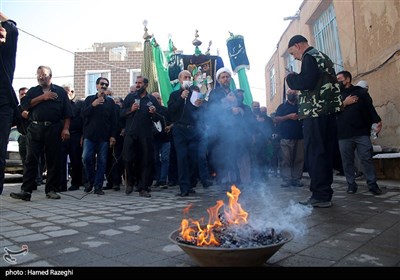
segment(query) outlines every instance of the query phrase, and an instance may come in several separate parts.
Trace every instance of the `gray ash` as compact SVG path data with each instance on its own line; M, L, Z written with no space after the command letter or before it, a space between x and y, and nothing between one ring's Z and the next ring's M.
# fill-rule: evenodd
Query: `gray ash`
M213 232L216 239L220 245L218 246L210 246L208 247L229 248L250 248L266 246L281 243L286 238L281 234L277 233L273 228L266 228L261 231L256 230L247 224L239 226L225 226L214 228ZM196 246L197 241L197 237L196 235L193 242L184 241L182 237L178 236L176 239L178 242L190 245Z

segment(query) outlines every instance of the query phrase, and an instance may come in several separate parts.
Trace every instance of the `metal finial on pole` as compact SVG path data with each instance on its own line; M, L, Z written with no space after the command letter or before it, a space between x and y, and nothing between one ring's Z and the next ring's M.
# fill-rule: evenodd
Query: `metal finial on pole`
M146 41L151 39L152 37L152 35L149 35L147 31L148 31L147 26L148 22L146 19L143 21L144 29L145 32L143 36L144 41L145 39Z

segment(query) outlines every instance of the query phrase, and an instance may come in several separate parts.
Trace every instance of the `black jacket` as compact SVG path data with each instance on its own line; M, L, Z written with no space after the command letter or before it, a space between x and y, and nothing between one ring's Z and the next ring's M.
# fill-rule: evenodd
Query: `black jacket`
M359 97L357 102L351 105L345 107L344 110L337 115L337 121L338 139L347 139L356 136L369 136L371 129L371 125L381 121L380 117L374 108L372 100L367 90L360 87L351 85L350 87L346 89L341 91L342 99L343 100L350 95Z

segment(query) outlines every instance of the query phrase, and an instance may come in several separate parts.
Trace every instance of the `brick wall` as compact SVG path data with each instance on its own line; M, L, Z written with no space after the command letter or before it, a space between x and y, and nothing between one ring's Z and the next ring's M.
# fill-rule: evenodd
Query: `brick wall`
M143 51L128 51L127 59L124 61L109 61L109 51L102 51L100 52L76 52L74 60L74 87L78 98L85 98L85 75L86 71L101 70L106 70L111 72L110 81L110 85L115 95L124 98L128 94L130 86L130 76L129 69L140 69L143 59Z

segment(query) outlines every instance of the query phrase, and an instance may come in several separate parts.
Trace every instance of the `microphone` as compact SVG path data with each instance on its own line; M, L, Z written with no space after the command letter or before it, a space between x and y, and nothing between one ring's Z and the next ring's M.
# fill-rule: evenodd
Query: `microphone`
M184 86L184 90L186 90L190 91L190 85L186 84ZM185 105L187 101L187 97L185 97L184 99L184 103Z

